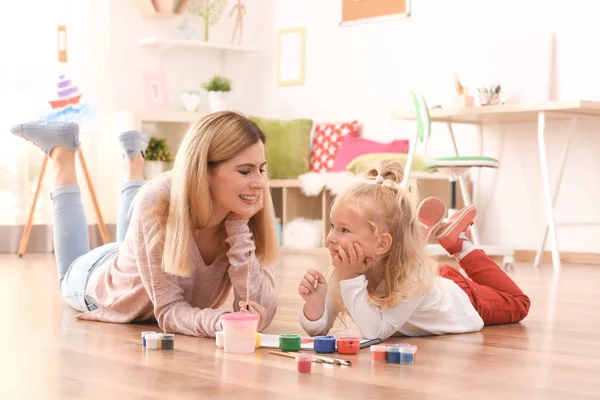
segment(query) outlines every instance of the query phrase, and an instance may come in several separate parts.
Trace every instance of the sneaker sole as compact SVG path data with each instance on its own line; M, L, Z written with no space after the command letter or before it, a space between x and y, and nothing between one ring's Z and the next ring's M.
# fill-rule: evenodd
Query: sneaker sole
M436 235L436 240L442 240L448 237L450 233L454 231L456 227L460 224L459 230L462 232L466 230L468 226L472 225L477 212L475 206L471 205L463 209L461 213L451 224L446 227ZM472 216L469 219L468 215L472 212Z
M440 224L446 214L447 210L446 205L440 200L434 197L430 197L423 200L419 206L417 210L417 215L419 224L422 228L426 230L426 240L428 240L431 235ZM421 217L420 213L426 204L434 210L437 211L440 216L439 220L428 221ZM435 203L435 209L431 204Z
M143 141L144 142L149 142L149 137L146 135L142 133L138 132L126 132L119 135L119 140L121 141L134 139L138 139Z

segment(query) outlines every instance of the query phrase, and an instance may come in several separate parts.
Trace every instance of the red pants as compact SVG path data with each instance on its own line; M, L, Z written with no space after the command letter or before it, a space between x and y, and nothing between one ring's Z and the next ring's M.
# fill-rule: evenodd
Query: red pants
M530 300L497 264L492 260L481 250L475 250L466 255L459 263L470 279L466 278L454 268L447 265L440 266L439 271L441 276L452 280L465 291L474 307L483 320L485 325L492 325L516 323L521 321L527 316L530 305Z

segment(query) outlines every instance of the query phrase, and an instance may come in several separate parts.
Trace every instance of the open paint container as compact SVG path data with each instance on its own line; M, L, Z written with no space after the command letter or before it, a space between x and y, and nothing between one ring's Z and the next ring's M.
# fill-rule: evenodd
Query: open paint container
M256 336L259 316L255 314L243 313L230 313L222 315L221 320L223 331L223 343L224 351L228 353L251 353L255 352Z
M335 352L336 344L336 337L332 336L314 336L314 351L317 353L326 354Z
M301 336L296 334L281 334L279 337L279 347L281 351L288 352L293 352L301 350Z
M345 337L337 339L337 352L340 354L350 355L359 353L360 347L360 341L358 338L350 337Z

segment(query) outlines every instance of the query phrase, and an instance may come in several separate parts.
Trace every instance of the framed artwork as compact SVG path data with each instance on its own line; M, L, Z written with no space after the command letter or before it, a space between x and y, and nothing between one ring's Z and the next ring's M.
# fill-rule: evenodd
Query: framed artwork
M303 85L305 80L305 27L298 27L296 28L278 30L277 47L277 86L290 86Z
M406 18L410 17L411 13L411 0L342 0L342 18L340 25L345 25L389 19Z
M144 90L148 106L150 110L165 110L167 107L167 103L165 81L164 75L162 72L146 71L142 73L143 78Z

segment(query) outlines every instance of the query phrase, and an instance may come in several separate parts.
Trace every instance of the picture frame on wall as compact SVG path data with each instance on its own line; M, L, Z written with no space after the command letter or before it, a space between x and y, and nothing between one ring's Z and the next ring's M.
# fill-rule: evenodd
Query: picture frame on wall
M367 22L375 22L393 19L405 19L411 17L411 0L342 0L342 16L340 26L352 25Z
M303 85L305 81L305 27L295 27L297 28L282 29L278 31L277 44L277 86L294 86Z
M158 111L164 111L167 107L167 101L165 79L163 72L151 71L146 71L142 73L145 96L149 110Z

